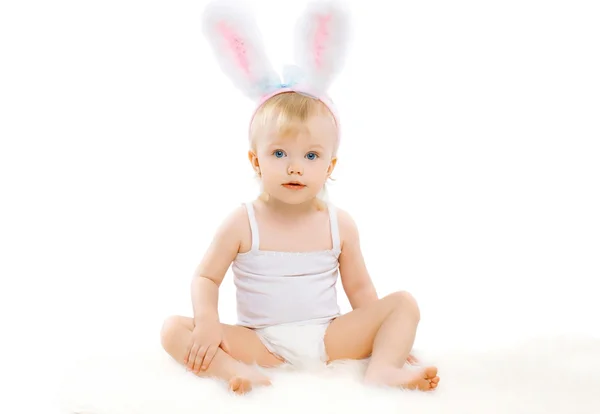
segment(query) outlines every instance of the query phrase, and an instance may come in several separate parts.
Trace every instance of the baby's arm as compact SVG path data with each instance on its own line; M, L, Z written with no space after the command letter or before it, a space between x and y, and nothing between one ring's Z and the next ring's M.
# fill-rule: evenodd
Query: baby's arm
M246 215L244 206L240 206L230 214L218 229L208 249L194 273L191 290L195 324L205 320L219 321L218 310L218 289L230 265L239 251L241 236L241 230L246 223Z
M353 309L359 308L378 300L378 296L365 264L360 245L359 233L356 224L351 216L345 211L338 209L338 219L340 231L341 243L341 253L339 258L340 276L344 290Z

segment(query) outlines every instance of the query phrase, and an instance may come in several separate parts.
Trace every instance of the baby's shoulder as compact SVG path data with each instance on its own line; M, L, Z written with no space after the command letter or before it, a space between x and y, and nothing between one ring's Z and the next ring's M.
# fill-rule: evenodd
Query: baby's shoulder
M218 232L219 234L241 239L244 238L246 232L249 230L248 213L245 205L241 204L232 208L224 214L224 217L220 224Z
M333 208L337 216L337 219L340 225L344 224L345 225L349 224L348 223L353 221L353 217L352 216L347 210L336 205L330 204L330 208Z
M227 231L231 233L239 243L239 252L246 252L250 250L252 242L252 231L249 214L248 203L241 203L230 210L229 214L226 220ZM251 208L255 208L253 202Z
M232 227L236 227L243 223L247 221L247 212L246 208L242 203L232 208L227 212L224 215L222 222L222 226L231 228Z
M358 228L356 223L352 215L345 209L338 206L334 206L337 217L341 240L346 240L351 239L357 237L358 233Z

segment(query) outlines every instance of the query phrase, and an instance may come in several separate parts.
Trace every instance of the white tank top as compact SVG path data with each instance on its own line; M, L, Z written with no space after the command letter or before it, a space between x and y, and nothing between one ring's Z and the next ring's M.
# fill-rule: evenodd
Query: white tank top
M237 255L232 264L236 291L238 324L246 327L257 328L281 324L316 323L326 322L340 315L337 297L336 285L338 274L340 243L337 215L334 206L328 205L332 243L332 250L304 252L285 252L260 250L258 227L252 203L246 203L252 236L252 245L249 251Z

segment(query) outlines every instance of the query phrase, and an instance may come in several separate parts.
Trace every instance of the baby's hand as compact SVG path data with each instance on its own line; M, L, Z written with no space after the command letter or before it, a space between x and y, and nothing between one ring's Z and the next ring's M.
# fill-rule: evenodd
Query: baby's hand
M212 361L220 346L226 351L226 347L224 341L222 325L217 321L210 320L197 324L192 333L184 361L187 368L197 374L201 370L206 370Z

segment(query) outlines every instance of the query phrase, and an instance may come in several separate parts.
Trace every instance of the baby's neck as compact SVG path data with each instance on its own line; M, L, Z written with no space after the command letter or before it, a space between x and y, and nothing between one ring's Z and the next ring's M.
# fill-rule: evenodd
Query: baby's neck
M313 212L317 210L315 200L309 200L303 203L299 204L290 204L282 202L272 197L270 197L267 201L263 201L265 208L273 214L278 216L285 217L296 217L305 215Z

